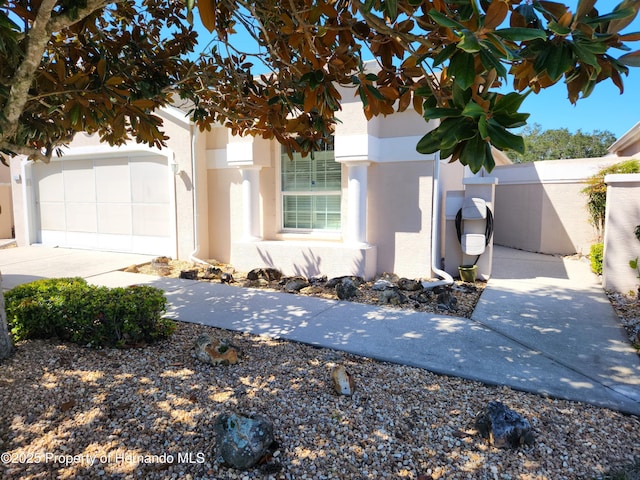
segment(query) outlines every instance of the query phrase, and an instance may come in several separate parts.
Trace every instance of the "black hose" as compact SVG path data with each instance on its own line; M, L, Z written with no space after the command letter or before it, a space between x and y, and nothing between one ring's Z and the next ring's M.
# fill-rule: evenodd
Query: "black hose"
M492 212L490 208L486 206L486 214L485 237L485 247L489 245L492 236L494 225L494 221ZM456 215L455 222L456 231L458 240L461 245L462 229L462 209L459 209ZM473 265L476 265L481 255L478 255Z

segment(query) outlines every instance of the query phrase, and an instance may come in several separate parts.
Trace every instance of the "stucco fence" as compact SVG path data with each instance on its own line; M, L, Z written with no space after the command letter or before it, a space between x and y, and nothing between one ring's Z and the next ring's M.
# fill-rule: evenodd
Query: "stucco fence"
M566 255L578 254L588 255L592 244L602 241L590 222L587 207L587 196L581 192L587 179L602 169L630 158L613 156L593 159L578 159L545 161L496 167L492 173L498 180L496 188L494 238L494 244L540 253ZM611 175L606 178L608 187L603 273L603 285L605 289L621 292L635 291L640 281L629 265L630 260L640 255L640 243L634 236L635 226L640 224L640 175Z
M629 261L640 257L640 242L636 237L634 233L636 226L640 225L640 174L615 174L604 177L607 185L607 195L604 242L603 283L604 289L625 293L632 291L636 292L640 284L637 272L629 266Z

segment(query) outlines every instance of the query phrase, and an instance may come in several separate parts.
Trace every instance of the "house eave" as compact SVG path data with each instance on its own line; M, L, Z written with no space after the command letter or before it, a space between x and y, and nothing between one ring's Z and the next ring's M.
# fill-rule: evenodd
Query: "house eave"
M640 122L638 122L630 129L626 132L607 149L611 154L617 154L617 152L623 150L632 144L640 140Z

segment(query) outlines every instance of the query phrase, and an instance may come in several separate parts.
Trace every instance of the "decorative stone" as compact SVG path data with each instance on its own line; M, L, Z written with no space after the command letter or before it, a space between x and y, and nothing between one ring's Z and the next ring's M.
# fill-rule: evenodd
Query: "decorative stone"
M220 268L213 266L208 266L206 269L205 273L203 274L203 278L209 280L220 278L223 272Z
M357 287L353 281L349 278L343 278L342 281L335 286L335 290L337 297L341 300L349 300L353 298L357 295L358 291Z
M419 281L412 279L404 278L400 278L397 283L399 288L406 291L418 291L423 289L422 285Z
M390 304L391 305L399 305L404 304L406 300L404 296L394 288L392 289L383 290L380 294L378 298L380 303L384 305Z
M233 283L234 281L233 275L231 273L225 272L220 275L220 279L221 283Z
M357 276L341 276L339 277L335 277L327 281L326 286L328 288L334 288L345 279L348 279L352 281L356 287L364 283L364 278Z
M255 281L259 279L263 279L269 282L274 281L279 281L283 276L282 272L278 269L266 267L267 268L256 268L247 273L247 280Z
M350 396L354 394L355 388L355 383L352 375L348 372L344 366L336 366L332 371L331 376L333 383L334 388L336 392L340 395Z
M284 284L284 291L290 293L296 293L305 287L309 286L309 282L305 278L301 277L295 277L287 280Z
M309 283L314 286L318 286L325 285L327 282L327 277L328 276L325 275L321 276L316 276L312 277L309 279Z
M457 306L457 298L451 293L450 289L445 288L438 294L437 299L437 308L441 310L455 310Z
M487 405L476 417L475 426L482 437L489 439L489 443L498 448L516 448L525 444L530 445L534 440L534 436L529 421L516 412L510 409L500 402L496 401L491 401Z
M384 272L377 278L381 280L386 280L394 284L394 285L398 282L399 278L397 274L392 273Z
M274 442L273 424L263 417L256 417L252 418L232 413L230 414L221 414L217 417L214 427L217 439L216 445L219 453L227 464L238 469L245 470L254 466L268 453L271 446Z
M133 264L135 265L131 265L125 268L123 271L129 273L139 273L139 269L137 265Z
M236 349L228 344L226 340L218 340L211 337L209 335L203 334L196 339L196 357L203 362L213 365L223 365L238 364L238 353Z
M410 297L413 300L420 303L430 303L432 299L432 295L430 291L428 290L423 290L414 295Z
M372 287L373 290L380 291L392 288L396 287L395 286L391 281L384 279L379 279L374 282L374 283Z
M179 278L182 279L197 280L198 274L198 270L194 269L190 270L182 270L179 275Z

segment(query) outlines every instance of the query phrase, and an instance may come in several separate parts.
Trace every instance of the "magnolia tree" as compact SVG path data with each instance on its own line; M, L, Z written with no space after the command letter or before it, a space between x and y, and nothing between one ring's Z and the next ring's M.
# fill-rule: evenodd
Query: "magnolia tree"
M640 66L640 52L631 50L626 44L640 40L640 33L623 33L640 9L640 0L625 0L611 12L599 12L595 0L580 0L573 11L561 3L532 0L221 0L153 0L0 0L0 161L18 154L46 162L79 131L98 135L104 141L117 146L131 139L161 148L165 141L161 119L153 112L179 96L192 104L191 117L203 130L221 122L237 134L275 138L289 151L310 152L333 131L341 101L338 85L355 87L367 117L415 108L427 120L440 120L438 128L429 131L416 146L421 153L436 153L469 166L474 171L495 166L489 147L520 152L524 149L523 139L508 130L525 125L527 114L518 111L525 96L563 80L571 103L590 94L596 84L609 79L623 92L623 77L631 66ZM195 53L197 37L193 24L194 12L211 34L206 52ZM251 47L239 47L238 36L251 37ZM373 57L378 67L368 71L363 60ZM500 93L509 81L511 93Z
M631 52L626 43L640 40L640 33L623 33L640 9L640 0L625 0L611 12L598 11L595 0L581 0L573 11L561 3L531 0L329 0L194 0L202 21L216 41L210 62L189 87L195 103L194 118L205 126L221 121L237 133L275 137L290 150L308 150L332 131L341 99L336 85L354 85L362 101L366 117L406 110L411 104L428 120L440 120L439 127L426 134L416 147L420 153L436 153L469 166L473 172L494 167L490 146L503 150L524 151L523 139L508 130L525 125L528 115L518 111L525 97L561 81L565 83L571 103L589 95L598 82L610 80L623 92L623 77L631 66L640 66L640 51ZM236 31L252 37L257 49L248 52L236 46ZM374 58L379 66L374 72L365 70L362 58ZM270 72L259 76L253 75L256 67ZM511 93L501 94L508 81Z

